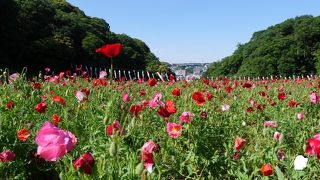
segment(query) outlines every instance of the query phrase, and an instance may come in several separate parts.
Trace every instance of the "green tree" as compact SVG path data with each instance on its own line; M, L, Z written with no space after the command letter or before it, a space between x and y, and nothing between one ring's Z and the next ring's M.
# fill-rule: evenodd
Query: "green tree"
M1 0L0 5L0 68L8 67L13 70L18 70L25 66L29 68L29 73L36 73L46 67L50 67L56 71L62 71L70 69L70 64L79 64L93 66L109 66L109 61L101 55L95 53L95 49L105 44L121 42L123 45L123 50L120 56L115 59L115 64L116 68L132 69L145 69L149 63L158 64L160 63L159 59L152 53L147 45L142 41L128 36L124 34L117 34L110 31L110 27L108 23L102 19L88 16L78 8L71 5L65 0Z
M204 76L232 76L236 75L247 76L256 76L279 75L289 76L292 75L301 75L312 74L316 72L316 61L318 61L317 50L320 49L320 16L316 17L308 16L301 16L293 19L289 19L284 22L268 28L264 30L253 33L252 37L249 42L238 46L234 53L218 62L212 64L204 74Z

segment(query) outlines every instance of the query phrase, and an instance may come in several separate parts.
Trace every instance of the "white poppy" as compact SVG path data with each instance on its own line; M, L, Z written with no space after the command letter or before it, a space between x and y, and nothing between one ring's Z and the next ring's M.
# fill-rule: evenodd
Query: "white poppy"
M229 111L230 107L230 105L225 104L223 105L222 106L222 111L225 111L223 112L228 111Z
M297 170L302 170L306 167L307 167L308 158L303 157L305 156L299 155L295 158L294 163L294 169Z
M78 100L78 102L82 102L84 99L85 98L86 98L85 94L83 92L79 91L76 92L76 97Z

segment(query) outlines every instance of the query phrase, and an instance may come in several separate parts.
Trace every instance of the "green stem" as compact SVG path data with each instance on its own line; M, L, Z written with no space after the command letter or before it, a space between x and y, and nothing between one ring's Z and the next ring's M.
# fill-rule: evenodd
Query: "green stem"
M111 58L111 72L110 77L112 82L113 76L113 58Z

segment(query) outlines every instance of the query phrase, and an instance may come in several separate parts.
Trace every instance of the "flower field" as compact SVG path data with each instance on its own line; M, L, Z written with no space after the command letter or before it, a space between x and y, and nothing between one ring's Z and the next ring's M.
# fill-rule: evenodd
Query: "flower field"
M272 80L235 80L224 78L213 81L204 79L191 81L161 82L154 79L133 81L110 81L102 76L98 79L88 78L85 73L78 75L65 72L55 76L36 77L27 81L22 75L14 74L7 78L2 77L3 82L0 86L0 179L31 179L38 178L49 179L201 179L259 179L263 178L276 179L318 179L320 170L320 131L320 97L317 92L320 87L320 79Z

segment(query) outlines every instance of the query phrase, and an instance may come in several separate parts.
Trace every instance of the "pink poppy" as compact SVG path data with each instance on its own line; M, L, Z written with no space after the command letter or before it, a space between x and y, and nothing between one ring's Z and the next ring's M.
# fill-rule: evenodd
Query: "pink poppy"
M192 118L194 117L194 114L190 112L184 112L179 116L179 120L186 123L190 123Z
M182 126L179 124L168 122L167 125L167 131L168 135L172 138L177 138L181 136L182 132Z
M150 101L149 102L149 107L154 108L160 105L162 106L165 104L161 101L162 97L162 94L158 92L156 92L152 97Z
M274 139L278 141L279 141L283 138L283 134L279 132L275 132L274 135Z
M44 69L46 72L46 73L50 72L50 67L49 69L48 67Z
M320 100L320 96L316 93L318 92L313 91L310 95L310 100L312 104L317 104Z
M234 150L238 151L246 144L246 140L240 137L236 137L234 144Z
M140 158L140 160L144 162L144 166L146 170L150 173L152 172L152 170L154 163L153 157L153 153L157 148L158 146L151 140L150 140L144 144L141 149Z
M18 73L13 73L15 74L11 74L9 77L9 82L10 84L17 80L20 76L20 74Z
M277 128L278 126L276 122L274 121L265 121L263 125L264 127L268 127Z
M300 120L304 120L305 118L305 114L303 112L299 112L298 114L297 112L297 118Z
M278 159L280 160L284 160L285 158L285 152L281 149L280 148L277 152Z
M76 138L71 132L59 129L59 128L51 124L50 122L46 121L38 132L35 140L37 145L38 145L37 152L39 156L47 161L56 161L58 160L70 151L73 150L77 142Z
M251 97L249 101L252 107L256 106L257 102L253 99Z
M77 91L76 93L76 97L78 100L78 102L82 102L86 99L86 95L82 92L81 91Z
M125 103L130 101L130 97L129 97L128 93L126 93L122 95L122 99L124 103L125 101Z
M307 140L308 144L307 143L306 153L309 155L316 155L319 160L320 160L320 133L319 133L314 136L315 137L310 138Z
M206 119L207 117L207 112L203 111L200 113L200 118L202 119Z
M99 75L99 79L103 79L107 76L107 72L105 71L100 71Z
M0 153L0 162L8 162L13 161L16 155L11 151L7 150Z

